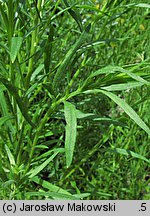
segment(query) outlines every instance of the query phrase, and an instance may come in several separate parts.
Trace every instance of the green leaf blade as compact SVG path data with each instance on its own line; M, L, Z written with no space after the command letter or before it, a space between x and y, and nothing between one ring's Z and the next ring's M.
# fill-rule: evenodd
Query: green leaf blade
M131 82L127 83L119 84L115 84L108 86L102 87L102 89L109 91L120 91L127 90L142 86L143 85L145 85L143 83L139 82Z
M35 126L32 121L30 115L29 117L28 111L29 110L25 109L26 105L22 98L20 97L18 93L18 89L13 85L6 79L2 77L0 77L0 82L2 82L8 90L13 97L14 97L21 112L24 117L29 124L33 127L35 127Z
M59 152L58 150L57 152L56 152L45 161L43 162L45 163L43 163L37 167L33 170L32 170L27 174L30 174L29 178L31 178L35 176L49 164L56 156Z
M12 63L14 63L19 52L22 44L23 38L21 37L12 37L11 44L10 52L10 56Z
M146 9L150 8L150 4L144 3L140 3L135 5L137 7L148 8Z
M70 195L72 194L67 191L49 182L45 180L43 180L39 178L36 176L34 177L30 180L40 185L44 188L49 190L50 191L58 193L66 194Z
M1 117L0 120L0 128L4 123L5 125L5 122L9 120L15 118L13 116L9 115L7 116Z
M66 128L65 141L65 146L66 158L66 162L68 168L70 166L72 161L73 155L76 139L77 122L76 111L76 109L74 105L68 102L64 102L64 109L66 122L67 124L65 130Z
M149 128L143 121L139 116L125 101L121 99L117 96L111 92L108 92L103 90L97 89L93 89L95 90L89 90L82 93L88 94L93 93L91 94L96 93L100 93L104 94L114 101L116 104L120 106L131 119L135 121L136 124L140 126L149 136L150 134L150 130Z
M15 166L15 161L14 157L9 148L5 143L5 149L10 162L10 164Z
M53 82L53 88L56 88L59 84L61 81L63 75L66 75L64 74L67 66L69 65L72 58L75 54L78 49L82 44L85 39L86 39L88 31L89 31L90 27L90 26L91 25L87 26L86 30L82 32L80 36L76 42L70 49L67 53L65 57L59 67L54 77Z
M114 148L109 151L114 151L112 152L120 154L127 156L130 156L134 158L140 159L150 164L150 160L143 156L139 154L129 150L118 148Z
M76 12L72 9L69 9L68 11L72 17L76 22L78 25L81 32L83 31L83 28L82 21L80 13ZM68 7L69 7L69 5L67 1L68 0L63 0L65 5Z

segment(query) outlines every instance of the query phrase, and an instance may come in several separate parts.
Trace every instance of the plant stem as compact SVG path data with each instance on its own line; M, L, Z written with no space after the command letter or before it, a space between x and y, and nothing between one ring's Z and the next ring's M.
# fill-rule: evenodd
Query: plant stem
M76 91L71 93L70 95L66 92L65 96L61 98L57 101L53 102L51 106L45 115L41 122L41 123L37 129L33 142L30 153L28 162L25 172L26 174L30 166L32 158L34 154L35 147L38 141L38 139L40 135L40 134L44 127L46 123L50 117L54 112L59 104L63 102L72 97L73 97L81 92L81 88L78 88Z
M25 173L27 172L30 166L32 158L34 153L35 147L37 143L39 136L42 130L45 125L45 124L48 120L53 112L55 111L57 106L68 98L66 97L68 96L64 96L64 97L53 103L52 104L51 106L45 115L41 122L41 123L37 129L36 133L35 134L35 135L31 149L29 157L29 160L26 168Z
M29 60L28 72L26 78L26 89L30 88L29 87L30 79L33 72L33 67L34 59L33 57L36 50L36 49L38 42L38 32L39 28L38 27L37 28L39 19L39 15L37 12L34 18L33 25L35 26L35 30L32 33L31 47L30 52L30 56L32 56ZM39 12L41 10L42 0L39 0L37 4L37 8Z
M83 158L81 160L78 164L76 164L74 168L69 171L64 177L64 179L63 177L60 181L60 185L71 175L77 170L75 169L77 169L91 157L99 148L103 143L102 144L102 140L100 140L91 150L88 154L85 154L87 155Z
M81 69L85 64L87 58L85 57L82 62L81 65L74 75L72 79L70 81L68 85L66 91L68 95L71 88L75 81L78 77L80 75Z

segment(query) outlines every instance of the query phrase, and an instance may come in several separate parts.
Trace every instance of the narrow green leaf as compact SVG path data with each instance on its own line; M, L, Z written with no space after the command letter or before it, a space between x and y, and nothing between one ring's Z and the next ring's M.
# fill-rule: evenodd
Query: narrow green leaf
M7 29L9 25L9 21L7 16L5 12L5 8L4 7L3 8L4 4L0 4L0 10L1 16L3 19L4 23L6 27L6 29Z
M49 72L49 68L51 63L52 49L52 45L54 34L54 28L52 24L50 24L50 26L48 36L44 49L44 65L46 73L47 75Z
M34 83L33 86L32 84L30 88L28 88L28 90L26 92L25 97L28 97L29 98L31 94L38 86L38 82Z
M99 75L104 74L109 74L118 72L122 73L118 75L119 76L117 77L122 76L122 74L126 74L132 78L133 79L137 81L145 84L149 84L149 82L145 80L141 77L136 74L117 66L109 66L105 67L96 71L90 75L87 79L88 80Z
M53 192L28 192L24 194L27 196L31 196L29 197L36 196L38 197L41 196L52 198L56 200L78 200L80 199L75 197L77 196L74 195L70 195L61 193Z
M96 115L92 113L84 113L81 111L76 109L76 117L79 119L86 118L90 118L90 117L94 118Z
M69 9L68 11L73 18L77 23L81 32L83 31L83 28L82 21L81 17L79 13L74 11L73 9ZM68 7L69 7L69 5L67 1L68 0L63 0L65 5Z
M61 15L66 11L69 11L67 10L71 9L72 6L70 6L64 9L61 9L58 13L54 14L51 18L51 21L53 21Z
M128 76L135 80L139 82L139 84L137 84L137 86L142 86L144 84L149 85L150 83L150 82L147 81L138 75L130 71L129 71L117 66L109 66L105 67L96 71L95 72L90 74L90 75L85 81L83 85L83 87L87 86L90 81L91 83L91 79L94 77L96 77L103 74L108 75L114 73L116 73L116 77L125 80L123 79L127 77L125 76ZM126 84L115 84L119 86L112 85L114 86L103 87L103 89L107 89L109 91L113 91L110 89L117 90L121 90L119 89L123 90L131 88L131 86L130 84L124 85ZM136 84L135 83L134 85L132 81L132 87L136 87Z
M147 8L150 8L150 4L143 3L140 3L135 5L137 7Z
M150 130L149 128L143 121L139 116L125 101L121 99L117 96L114 94L113 93L98 89L93 89L95 90L89 90L82 93L89 94L93 94L100 93L104 94L110 98L123 109L128 116L130 116L130 118L134 120L136 124L140 126L149 136L150 134Z
M130 83L116 84L104 87L101 88L108 91L117 91L128 90L129 89L138 87L144 85L144 83L138 82L128 82Z
M9 75L8 74L8 70L6 68L5 62L1 62L0 60L0 75L5 76Z
M49 182L41 179L36 176L34 177L30 180L40 185L44 188L49 190L53 192L65 194L71 195L72 194L67 191L53 184L52 184Z
M20 50L22 44L23 38L21 37L12 37L11 44L10 53L10 57L13 64Z
M92 119L95 121L99 121L104 122L107 124L113 124L118 126L125 127L129 129L129 126L128 128L127 124L124 123L124 122L116 120L109 118L104 118L106 117L102 118L98 118L100 117Z
M118 153L124 155L129 156L143 160L149 163L150 163L150 160L143 156L139 154L129 150L118 148L114 148L109 150L115 152L113 153Z
M67 53L64 59L60 65L54 77L53 82L53 88L56 88L59 84L61 82L63 74L65 76L66 71L65 71L67 66L69 65L73 56L81 45L82 45L83 41L85 40L87 36L87 32L89 31L90 27L90 25L89 25L84 32L82 32L79 38L76 42L70 49Z
M147 81L138 75L130 71L122 69L124 70L122 71L123 73L128 75L129 76L133 79L144 84L148 84L146 85L150 84L150 82ZM121 76L123 75L119 75L117 76Z
M29 178L31 178L35 176L36 175L48 165L56 156L59 152L58 150L57 152L56 152L49 158L43 163L37 167L33 170L32 170L27 174L30 174Z
M77 119L83 119L96 121L105 122L107 124L112 124L121 126L126 127L128 126L122 122L115 120L114 120L110 118L102 117L98 117L100 116L93 114L95 113L83 113L82 111L78 110L76 110L76 113Z
M40 64L32 74L31 79L31 81L33 81L39 73L43 70L44 66L44 64Z
M2 184L3 189L4 188L7 188L7 190L9 185L9 187L16 182L14 181L16 180L11 179L6 181Z
M43 135L39 136L39 138L43 138L48 137L53 135L53 133L54 132L50 131L48 132Z
M106 193L99 191L97 191L96 194L99 194L101 197L112 197L112 194ZM109 199L110 198L108 198L108 199Z
M9 159L11 165L15 165L15 161L14 157L9 148L5 143L5 149L7 153L7 155Z
M2 110L3 117L4 116L10 116L7 105L5 96L3 91L0 91L0 103ZM14 134L15 132L15 130L10 120L9 119L6 123L6 124L11 132Z
M94 46L97 46L101 44L105 44L109 42L114 41L110 39L109 41L107 40L101 40L94 42L90 42L86 44L77 50L77 52L81 52L82 51L90 48L94 48Z
M0 158L0 177L4 183L7 179L7 177L6 173L3 168L2 163L2 158Z
M80 8L89 10L99 12L101 10L95 7L96 6L87 5L83 4L85 5L76 5L77 8Z
M0 120L0 127L7 121L15 117L11 116L3 116L5 117L1 117Z
M73 196L77 199L82 199L91 195L91 193L82 193L80 194L74 194Z
M69 102L64 102L64 110L66 122L67 124L65 130L66 130L65 137L65 145L66 161L67 167L69 167L72 161L73 155L76 139L77 122L76 111L76 109L74 105Z
M20 97L18 93L18 89L14 86L6 79L2 77L0 77L0 82L2 82L8 90L10 93L16 100L18 107L19 107L22 114L28 123L33 127L35 127L35 126L32 122L27 110L26 108L25 110L26 105L22 98Z
M5 91L6 89L6 87L2 84L0 84L0 91Z
M89 77L90 78L92 78L102 74L106 74L115 73L117 70L118 72L118 67L114 66L107 66L103 68L96 71L92 73L91 74Z
M34 147L37 149L49 149L49 147L45 145L38 145Z
M46 158L53 153L51 152L55 152L54 153L59 151L59 153L61 153L65 152L64 148L57 148L47 151L39 156L40 157L36 157L35 160L37 161L42 158Z

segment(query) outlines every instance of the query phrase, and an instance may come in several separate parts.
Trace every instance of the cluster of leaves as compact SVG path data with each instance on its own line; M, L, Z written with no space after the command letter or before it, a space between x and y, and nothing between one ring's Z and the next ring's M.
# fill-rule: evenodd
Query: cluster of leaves
M148 138L150 134L148 110L149 106L149 97L148 93L150 84L148 51L149 47L149 29L147 15L149 11L150 5L143 2L123 1L74 1L60 0L56 1L40 0L27 1L9 0L0 0L0 28L1 46L0 55L0 151L1 158L0 163L0 198L5 199L117 199L138 199L149 198L149 182L148 178L149 166L149 142Z

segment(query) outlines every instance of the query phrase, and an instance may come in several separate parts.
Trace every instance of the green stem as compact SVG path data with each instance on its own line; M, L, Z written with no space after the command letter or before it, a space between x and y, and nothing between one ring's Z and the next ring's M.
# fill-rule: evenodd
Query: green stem
M68 85L66 90L66 94L69 94L70 90L73 85L75 81L78 77L80 75L81 69L85 64L87 58L85 57L82 62L80 67L76 72L73 77L70 81Z
M33 72L33 68L34 58L33 58L35 51L36 53L36 49L38 42L39 38L38 40L38 33L39 29L38 26L37 28L39 19L39 15L37 12L36 15L35 15L33 23L35 27L35 29L32 33L31 47L30 52L30 56L33 56L29 59L28 72L26 78L26 89L30 88L29 87L30 81L31 76ZM37 8L39 12L41 10L42 0L39 0L37 4Z
M73 169L72 169L60 180L59 185L60 185L71 175L84 163L96 152L103 143L102 144L102 140L100 140L91 150L87 155L86 153L86 156L82 159L81 160L78 164L77 163Z
M60 104L68 99L69 99L80 93L82 89L80 88L78 88L74 93L73 91L70 95L66 94L68 93L66 92L65 96L61 98L57 101L53 102L51 106L45 115L41 122L41 123L37 129L33 142L30 153L28 163L25 171L25 175L28 171L34 154L35 147L37 144L39 136L45 125L48 120L54 112L59 104Z
M52 104L51 106L45 115L41 122L41 123L37 129L33 142L30 153L29 158L29 160L26 168L25 173L27 172L30 166L32 158L34 154L35 147L37 143L39 136L45 125L48 120L52 114L56 109L58 105L67 99L67 96L64 96L64 97L53 103Z

